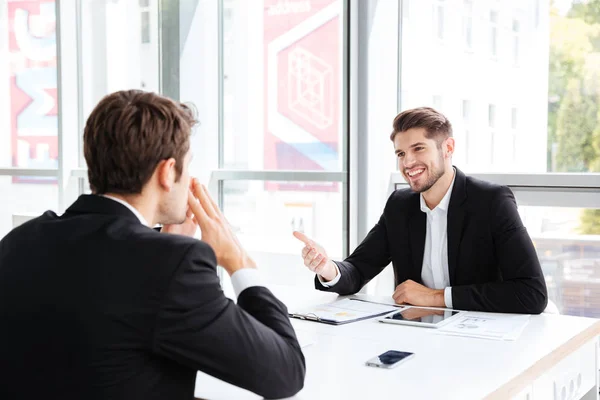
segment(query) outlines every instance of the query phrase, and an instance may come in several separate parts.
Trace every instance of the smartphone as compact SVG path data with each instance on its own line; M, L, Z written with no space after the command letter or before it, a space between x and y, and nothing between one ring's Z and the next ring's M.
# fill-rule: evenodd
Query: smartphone
M414 353L408 352L404 352L393 350L389 350L373 358L366 361L366 365L374 367L391 369L399 365L404 361L414 357Z

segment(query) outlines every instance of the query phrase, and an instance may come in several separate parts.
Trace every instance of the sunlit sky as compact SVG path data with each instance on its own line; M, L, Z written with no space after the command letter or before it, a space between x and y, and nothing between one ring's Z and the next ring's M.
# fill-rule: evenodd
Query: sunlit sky
M570 8L572 3L573 3L573 0L554 0L554 4L558 9L560 14L563 15L567 13Z

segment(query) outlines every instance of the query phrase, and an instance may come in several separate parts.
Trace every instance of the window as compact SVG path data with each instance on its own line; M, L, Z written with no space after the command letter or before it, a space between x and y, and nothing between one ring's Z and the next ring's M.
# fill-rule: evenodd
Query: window
M157 9L150 7L150 1L139 0L139 9L131 8L129 2L83 0L81 7L82 24L87 28L81 31L81 89L83 104L82 115L85 120L93 108L106 94L125 89L140 89L159 92L159 71ZM130 21L137 21L137 15L141 16L142 35L138 37L140 27ZM154 36L150 34L151 29L155 31ZM114 60L127 60L127 62L118 62ZM135 39L125 40L126 36Z
M343 195L338 182L305 182L230 180L223 182L223 211L240 241L260 267L262 274L267 283L294 285L310 287L315 275L304 267L300 253L302 246L292 235L293 230L299 230L316 241L326 249L329 256L336 260L343 259L343 251L344 236L342 235L344 214L343 208L339 206L343 201Z
M514 19L512 23L513 41L513 52L512 54L513 58L513 62L515 65L519 64L520 50L520 24L519 20L515 19Z
M151 19L150 0L139 0L140 13L141 19L141 44L147 44L151 43Z
M497 144L496 121L496 106L492 104L488 104L488 123L489 129L490 151L490 161L493 165L497 160L495 156L498 143Z
M464 147L463 154L464 152L465 163L469 163L470 143L470 133L471 105L469 100L462 100L461 107L462 120L464 128L464 142L463 149Z
M489 15L490 31L489 45L490 47L490 53L495 59L498 55L498 42L499 26L498 19L499 19L497 11L492 10Z
M461 111L463 121L466 125L468 123L470 119L471 109L471 104L469 100L462 100L462 104Z
M436 0L434 3L434 20L435 34L438 39L443 40L445 33L445 0Z
M496 127L496 106L493 104L489 104L488 107L488 124L489 128L493 128L492 129Z
M442 97L438 95L434 95L432 99L432 102L433 108L439 111L441 111L443 106Z
M223 99L222 152L219 163L220 170L236 170L220 181L224 214L239 231L240 240L279 284L295 284L296 274L308 280L312 279L303 266L299 251L302 246L292 235L293 229L302 230L337 257L343 256L346 240L343 231L346 218L344 204L345 185L342 181L344 166L344 149L347 136L343 129L342 73L343 69L342 0L325 0L319 8L311 6L309 2L295 2L293 7L282 7L277 1L263 7L262 2L228 1L223 2ZM297 179L303 172L319 178L332 173L340 180L315 181ZM242 179L244 172L252 173L252 180Z
M600 314L600 282L600 243L598 236L590 233L596 231L593 226L600 223L600 209L561 207L519 206L519 211L537 250L538 255L546 281L550 300L554 302L562 314L574 315L598 318Z
M344 137L341 129L342 85L341 75L342 69L341 0L327 0L322 10L306 7L287 8L274 5L263 8L261 3L225 2L223 62L224 86L223 110L224 126L223 168L245 169L338 171L342 170L342 153ZM289 20L292 12L297 20ZM303 27L308 31L299 30L298 26Z
M473 46L473 0L463 0L463 38L464 44L467 49L471 49Z
M58 204L58 183L56 171L59 163L58 152L59 135L58 128L58 76L56 42L56 15L54 2L12 2L0 1L0 194L0 239L11 230L15 219L23 215L38 215L48 209L56 209Z
M514 108L511 108L511 118L512 140L512 160L514 163L517 159L517 153L518 147L517 149L518 133L519 135L518 128L518 110L516 107L512 107Z

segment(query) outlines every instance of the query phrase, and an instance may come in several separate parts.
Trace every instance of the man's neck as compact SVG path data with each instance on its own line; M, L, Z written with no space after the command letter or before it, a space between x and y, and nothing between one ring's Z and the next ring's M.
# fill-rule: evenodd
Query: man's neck
M430 210L432 210L437 207L449 189L454 177L455 171L451 165L446 171L430 189L422 193L422 195L426 203Z
M144 200L142 195L126 195L114 193L105 193L104 195L119 199L127 203L137 210L144 218L148 222L150 226L154 226L156 224L154 220L155 219L155 215L153 211L156 208L149 202Z

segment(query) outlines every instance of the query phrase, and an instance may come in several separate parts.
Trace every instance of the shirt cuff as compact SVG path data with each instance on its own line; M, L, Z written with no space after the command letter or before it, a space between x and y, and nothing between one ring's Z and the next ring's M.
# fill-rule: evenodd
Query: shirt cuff
M444 299L446 308L453 308L452 301L452 288L450 287L446 287L444 290Z
M317 274L317 277L320 283L325 287L331 287L338 283L341 277L341 273L336 263L332 261L335 266L337 273L336 277L332 280L327 282L323 281L322 277L321 276Z
M231 281L236 297L243 291L249 287L258 286L263 286L260 274L258 270L254 268L243 268L231 274Z

